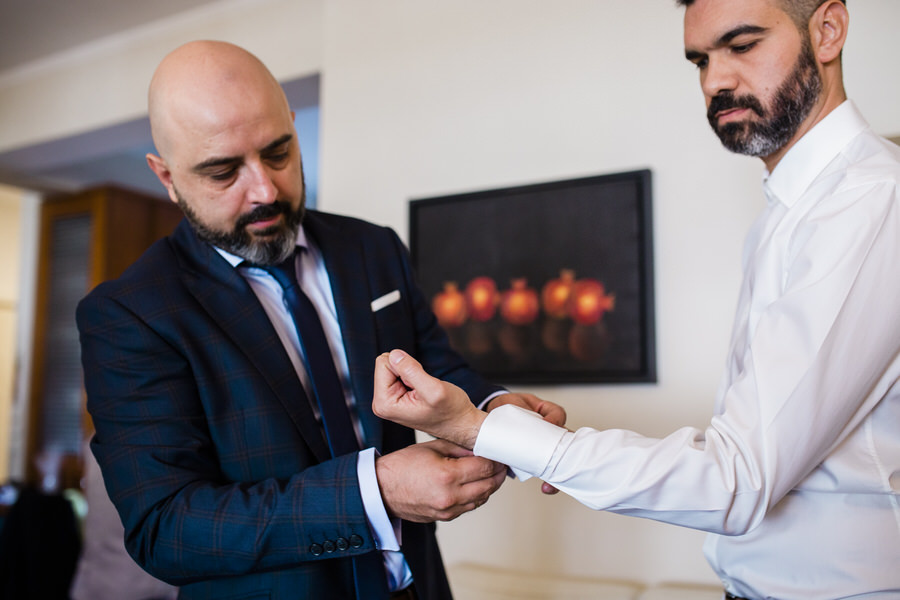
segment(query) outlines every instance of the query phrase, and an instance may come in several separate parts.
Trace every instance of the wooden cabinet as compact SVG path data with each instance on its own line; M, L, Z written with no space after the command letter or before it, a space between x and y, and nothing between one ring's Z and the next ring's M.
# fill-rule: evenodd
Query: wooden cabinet
M26 479L31 483L39 483L42 477L37 461L43 461L48 471L58 471L60 487L77 487L81 477L81 456L84 442L93 430L85 408L78 336L75 320L75 308L82 297L98 283L117 277L156 240L170 233L181 218L181 210L171 201L112 187L104 187L69 196L49 198L42 204L32 369L26 453Z

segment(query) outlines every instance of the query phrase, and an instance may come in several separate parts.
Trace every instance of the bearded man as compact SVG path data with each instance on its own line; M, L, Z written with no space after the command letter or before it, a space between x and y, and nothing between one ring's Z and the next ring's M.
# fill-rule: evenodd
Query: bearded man
M744 276L726 370L715 402L715 413L706 429L687 427L659 440L620 430L564 430L512 405L485 415L473 410L463 391L428 375L414 358L399 350L379 358L376 370L375 413L475 450L474 454L510 465L524 477L536 476L594 509L648 518L707 531L706 557L724 583L726 599L900 598L900 275L900 149L873 132L843 90L841 56L850 18L843 0L679 0L685 6L684 33L686 58L697 66L711 125L728 149L764 160L766 207L746 238Z
M413 431L379 419L371 411L373 368L378 353L399 346L422 357L428 368L457 383L488 409L511 402L539 409L558 424L565 420L563 410L532 396L509 393L480 379L451 348L414 281L405 248L393 231L354 219L304 210L303 173L292 113L279 83L255 56L228 43L199 41L177 48L161 62L150 84L149 113L157 155L147 155L148 164L187 217L171 236L158 242L116 281L101 284L80 303L77 313L89 409L96 432L90 444L123 524L128 552L149 573L180 588L180 598L247 598L339 600L450 599L450 591L436 542L434 520L449 520L484 503L503 481L505 468L440 439L416 445Z

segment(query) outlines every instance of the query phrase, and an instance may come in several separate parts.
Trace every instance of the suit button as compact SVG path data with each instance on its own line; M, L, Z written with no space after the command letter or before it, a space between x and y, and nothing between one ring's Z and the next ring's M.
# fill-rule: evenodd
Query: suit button
M323 554L323 548L320 544L314 543L309 547L309 549L310 553L314 556L319 556Z
M364 542L361 536L356 534L352 534L349 539L350 544L352 548L358 548L362 547Z
M335 543L330 540L328 540L323 543L324 552L329 553L333 553L336 549Z
M350 546L349 542L346 538L342 537L338 537L336 541L337 549L341 551L347 551Z

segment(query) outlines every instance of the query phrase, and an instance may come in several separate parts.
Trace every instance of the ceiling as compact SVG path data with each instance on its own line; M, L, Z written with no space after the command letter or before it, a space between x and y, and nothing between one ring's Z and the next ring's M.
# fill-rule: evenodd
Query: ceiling
M112 184L162 196L165 192L146 165L145 154L153 151L148 119L140 119L66 138L0 152L0 183L46 192L73 192L93 186ZM0 0L0 75L99 39L220 0ZM283 83L289 102L297 111L318 105L319 80L317 75Z
M217 1L213 0L0 0L0 73L131 28Z

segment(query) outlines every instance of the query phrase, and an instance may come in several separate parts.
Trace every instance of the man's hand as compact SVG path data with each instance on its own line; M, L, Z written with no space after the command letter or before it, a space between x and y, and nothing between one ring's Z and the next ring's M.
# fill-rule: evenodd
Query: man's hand
M471 452L444 440L432 441L413 445L377 458L375 463L376 475L386 509L390 515L414 522L448 521L485 503L491 494L499 488L506 476L506 466L486 459L473 456Z
M401 350L393 350L378 357L375 364L373 410L377 416L449 441L468 449L473 449L481 424L487 415L472 404L465 392L456 386L433 377L426 373L419 362Z
M490 401L485 408L489 412L505 404L513 404L537 413L541 415L544 420L561 427L565 426L567 416L563 407L551 402L543 400L535 395L527 393L514 393L510 392L497 396Z

